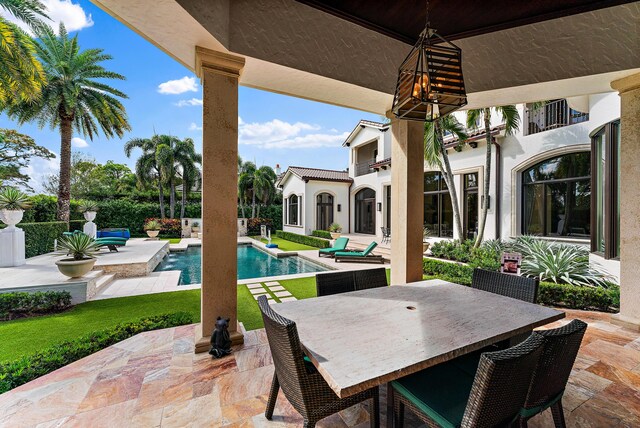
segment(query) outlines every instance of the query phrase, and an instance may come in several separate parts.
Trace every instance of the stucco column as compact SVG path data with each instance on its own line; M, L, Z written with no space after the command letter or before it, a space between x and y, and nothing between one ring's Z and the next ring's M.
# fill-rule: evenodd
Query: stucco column
M640 216L638 210L640 203L640 189L637 185L640 180L640 121L640 73L611 82L612 88L618 91L621 99L621 113L620 170L622 185L620 191L620 280L621 292L620 313L612 316L612 322L632 328L640 331Z
M420 122L393 119L391 126L392 131L391 204L391 284L395 285L422 280L422 239L424 200L424 124Z
M201 328L196 339L196 352L208 351L210 336L218 316L230 318L229 331L234 344L243 343L243 337L238 327L237 316L237 169L238 147L238 89L239 77L245 61L242 57L196 47L196 70L203 86L203 100L202 229L202 276L201 299Z

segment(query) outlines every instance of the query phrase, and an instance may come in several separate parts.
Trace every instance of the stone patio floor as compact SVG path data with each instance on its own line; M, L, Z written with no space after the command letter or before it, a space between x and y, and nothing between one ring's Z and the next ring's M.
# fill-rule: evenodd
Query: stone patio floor
M193 355L195 324L141 334L83 359L0 396L0 426L5 427L202 427L290 427L301 426L301 419L281 393L272 421L267 421L263 415L273 371L272 363L264 329L246 333L245 343L230 356L220 360L213 360L206 354ZM640 427L640 334L610 324L608 314L568 310L568 318L547 327L556 327L576 317L590 323L565 394L564 405L568 427ZM366 406L356 406L326 419L318 425L324 427L369 427ZM529 421L532 427L553 427L549 411ZM420 426L409 416L406 427ZM384 388L382 388L382 422L384 427Z

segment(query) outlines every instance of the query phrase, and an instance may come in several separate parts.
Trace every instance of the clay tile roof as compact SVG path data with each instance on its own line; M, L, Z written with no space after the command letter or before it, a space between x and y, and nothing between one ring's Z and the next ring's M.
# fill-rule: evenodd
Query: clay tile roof
M371 164L370 167L374 169L387 166L391 164L391 158L389 157L378 162Z
M467 134L468 138L462 143L467 143L480 140L485 138L485 128L479 128L474 130L468 130ZM459 142L458 138L452 135L449 135L444 138L444 142L445 148L450 148L456 146ZM496 135L505 129L505 125L501 124L491 128L491 132L490 132L492 136Z
M301 167L292 166L287 169L292 173L303 180L307 181L311 180L322 181L347 182L353 182L352 178L348 176L348 171L341 171L321 169Z

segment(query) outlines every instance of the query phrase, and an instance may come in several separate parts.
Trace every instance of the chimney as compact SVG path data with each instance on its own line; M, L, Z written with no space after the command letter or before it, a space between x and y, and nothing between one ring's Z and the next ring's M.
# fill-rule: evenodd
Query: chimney
M281 169L279 164L277 164L276 163L275 174L279 176L281 173Z

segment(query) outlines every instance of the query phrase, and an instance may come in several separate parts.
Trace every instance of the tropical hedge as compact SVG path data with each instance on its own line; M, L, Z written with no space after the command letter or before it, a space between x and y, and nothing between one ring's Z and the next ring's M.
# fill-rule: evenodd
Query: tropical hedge
M71 294L67 291L45 291L32 293L24 292L12 292L0 294L0 321L10 320L23 317L60 312L71 307Z
M33 223L21 223L17 226L25 231L25 256L28 258L47 253L53 251L55 240L60 238L64 232L68 231L68 224L65 222L55 222ZM5 225L0 225L0 229L6 227Z
M314 247L321 248L329 248L331 243L327 240L311 236L301 235L294 233L286 232L281 230L277 230L275 235L279 238L298 243Z
M98 331L79 338L61 343L44 349L34 354L9 362L0 364L0 394L10 390L105 348L142 332L178 326L193 323L193 316L187 312L177 312L142 318L133 322L122 323L110 328Z
M312 232L312 236L313 236L326 239L332 239L330 232L329 232L325 230L315 230L313 231Z
M609 288L582 286L567 284L558 284L551 282L540 282L538 294L538 303L545 305L564 307L574 309L597 310L607 312L617 312L620 302L620 294L619 287L613 285ZM455 283L470 286L472 281L473 267L462 263L442 261L424 258L423 263L423 270L425 275L436 276L441 279Z

